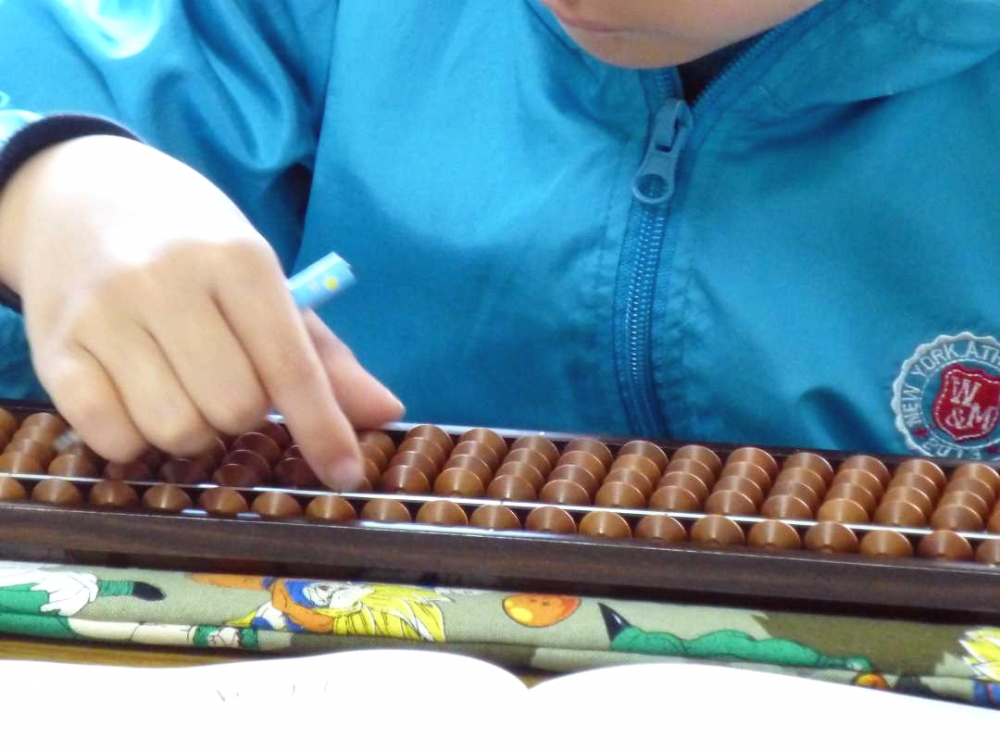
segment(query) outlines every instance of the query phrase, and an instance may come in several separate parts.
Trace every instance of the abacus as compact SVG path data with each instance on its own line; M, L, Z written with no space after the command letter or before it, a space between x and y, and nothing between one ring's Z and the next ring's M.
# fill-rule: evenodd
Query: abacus
M56 448L68 425L54 412L41 406L4 402L0 414L0 553L43 560L261 572L274 575L366 575L386 580L430 580L591 594L639 595L664 599L950 618L988 617L1000 614L1000 473L989 464L797 449L777 449L399 423L359 434L367 477L355 492L334 494L322 488L279 421L270 421L195 458L170 457L154 450L130 464L106 463L84 445Z

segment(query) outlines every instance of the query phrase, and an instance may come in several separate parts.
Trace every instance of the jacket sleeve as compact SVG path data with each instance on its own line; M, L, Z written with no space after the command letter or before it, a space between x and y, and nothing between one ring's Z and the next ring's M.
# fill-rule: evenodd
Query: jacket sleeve
M32 154L61 140L87 134L109 133L138 138L188 163L222 188L245 212L287 261L298 248L297 222L307 197L288 190L287 185L300 185L311 170L326 98L326 82L338 4L336 0L1 0L0 5L0 188ZM44 398L32 372L16 296L0 293L0 398Z

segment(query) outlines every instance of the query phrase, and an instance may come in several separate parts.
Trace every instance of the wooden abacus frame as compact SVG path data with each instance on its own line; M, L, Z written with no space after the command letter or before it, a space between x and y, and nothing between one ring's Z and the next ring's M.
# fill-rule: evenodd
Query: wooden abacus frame
M358 521L334 526L300 519L274 521L250 512L222 518L197 509L169 515L151 511L54 507L32 502L4 502L0 504L0 554L21 559L94 564L240 571L288 576L322 576L432 582L598 595L637 596L665 600L792 608L802 610L960 620L1000 616L1000 567L913 558L882 560L853 555L822 555L811 552L775 552L743 548L706 548L687 543L676 545L536 533ZM518 501L448 498L464 506L498 504L521 510L544 504ZM504 438L541 434L558 444L582 435L495 430ZM685 521L705 514L612 509L621 515L666 514ZM50 406L9 402L0 405L15 413L52 410ZM323 491L256 487L240 489L249 493L277 490L299 496L315 496ZM389 496L412 506L441 497L394 494ZM360 501L388 495L384 493L340 493L347 499ZM53 475L7 474L30 484ZM852 454L814 450L834 463ZM704 443L723 456L738 446ZM779 458L803 449L764 448ZM890 466L912 456L877 456ZM399 424L385 428L390 433L403 433L413 425ZM1000 539L1000 535L965 533L969 539ZM598 437L612 448L627 441L610 437ZM670 452L682 444L652 440ZM95 484L99 479L68 478L78 485ZM162 483L129 481L137 490ZM761 518L732 516L737 522L751 524ZM217 485L179 485L197 492ZM915 537L930 532L926 529L902 529ZM442 426L449 434L461 434L466 428ZM578 514L595 508L560 506ZM805 527L815 522L788 520L789 525ZM946 469L960 462L939 462ZM884 527L854 526L861 531Z

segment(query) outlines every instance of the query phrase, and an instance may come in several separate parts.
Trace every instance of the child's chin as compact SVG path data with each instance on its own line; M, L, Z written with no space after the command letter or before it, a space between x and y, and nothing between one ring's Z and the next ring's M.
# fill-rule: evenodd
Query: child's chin
M706 54L711 51L695 49L690 45L674 40L659 39L651 36L628 34L595 33L576 29L567 29L567 33L589 54L607 64L622 68L643 69L661 68L683 64Z

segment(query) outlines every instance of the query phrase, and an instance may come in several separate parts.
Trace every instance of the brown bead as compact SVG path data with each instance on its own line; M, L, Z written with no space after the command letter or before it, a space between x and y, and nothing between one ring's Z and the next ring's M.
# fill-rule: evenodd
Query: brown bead
M0 432L12 434L17 430L17 419L8 411L6 409L0 408Z
M833 467L827 459L817 454L808 452L797 452L786 458L782 465L782 473L791 469L800 468L806 469L812 472L821 478L824 483L828 483L832 480L834 473Z
M666 468L668 464L668 458L666 452L660 447L650 441L640 440L634 440L625 444L618 452L618 458L632 455L639 456L648 460L655 464L658 470L658 474L662 473Z
M34 501L61 506L74 506L83 504L84 500L82 492L71 482L60 479L46 479L39 482L32 491L31 496Z
M39 443L55 451L54 443L61 434L42 427L30 427L22 426L9 437L9 443L16 443L22 440L28 440Z
M451 448L446 449L436 442L427 438L414 437L410 437L403 440L400 444L397 451L397 456L406 452L413 452L421 454L425 456L433 462L436 471L440 469L449 456ZM395 459L395 458L390 461L390 466Z
M593 501L590 495L584 487L568 480L555 480L546 482L538 496L541 501L558 505L565 505L576 506L591 505Z
M984 521L989 517L990 505L979 495L971 492L961 491L947 491L942 496L938 502L937 508L939 508L951 505L961 505L969 508L976 512Z
M971 508L961 505L947 505L937 509L931 517L930 526L935 529L947 529L955 531L970 531L975 532L982 531L985 526L983 518Z
M973 549L968 540L951 530L937 530L923 537L918 546L918 553L920 557L960 561L973 559L974 555Z
M733 451L727 458L726 464L749 463L757 466L764 470L768 477L768 486L779 471L779 465L776 459L768 452L756 447L742 447ZM722 471L725 475L725 466Z
M161 478L169 483L187 485L207 482L210 474L204 463L196 459L190 458L171 458L160 467L159 473Z
M849 458L840 465L839 471L844 471L859 470L864 471L875 476L883 487L887 485L891 478L890 471L882 461L872 456L858 455Z
M400 466L412 466L416 468L427 477L430 482L437 476L439 466L434 458L423 452L415 450L404 450L401 444L400 450L393 457L390 461L389 467ZM432 442L427 445L434 445Z
M706 487L710 487L714 484L716 476L714 472L706 465L694 459L678 459L676 453L667 468L667 473L676 472L680 472L692 475L699 479Z
M1000 539L990 539L982 542L977 546L975 558L977 562L993 566L1000 566Z
M454 440L446 431L435 425L427 424L423 424L414 427L408 431L403 440L417 438L426 439L436 444L443 450L445 459L454 447Z
M542 453L549 461L550 465L554 465L558 460L560 456L560 452L552 441L542 436L536 435L530 435L517 438L511 447L512 450L523 449L527 449Z
M382 473L374 461L362 456L362 464L365 480L365 484L370 488L376 486L379 482Z
M969 492L981 498L986 504L988 509L992 508L996 500L996 496L991 487L987 484L979 479L971 477L961 477L957 479L953 477L948 483L945 488L942 497L952 492Z
M886 529L867 532L861 540L860 549L861 554L868 557L903 558L913 556L913 548L911 542L902 534L897 531Z
M925 517L929 517L932 513L934 509L934 504L927 494L915 487L891 486L880 500L880 504L885 504L896 501L904 501L916 506L921 510Z
M472 455L457 455L449 458L444 465L443 470L454 469L459 469L469 471L476 475L482 485L487 487L493 476L493 473L489 466L482 460Z
M799 534L793 527L779 520L767 520L754 524L751 528L747 540L750 547L774 551L793 550L801 548L802 544Z
M786 495L796 497L802 500L815 512L819 507L822 501L822 495L818 495L809 485L797 481L781 480L779 474L779 479L771 489L768 496L777 496Z
M54 476L61 476L75 478L90 478L99 476L98 468L85 458L77 456L56 456L48 466L48 473Z
M824 501L835 499L849 499L855 501L864 508L866 512L870 514L874 513L877 505L877 496L868 488L857 484L841 483L840 480L835 478L834 483L827 492L824 497Z
M548 481L565 480L573 482L581 486L592 496L596 493L600 486L600 481L592 474L581 466L572 464L566 464L555 467L549 475Z
M875 524L886 526L916 528L925 526L927 520L925 515L917 506L902 500L894 500L878 506L873 519Z
M94 485L89 491L89 505L106 508L130 508L137 507L139 503L139 496L135 489L123 481L119 480L104 480Z
M876 500L884 492L884 486L878 477L870 472L858 469L848 470L841 469L835 476L831 484L833 486L844 484L858 486L867 490Z
M811 551L823 553L856 553L859 549L859 543L857 537L853 531L843 524L829 521L822 521L811 527L806 533L803 541L805 548Z
M390 467L382 476L380 482L382 491L391 493L395 492L399 493L417 495L428 494L431 490L431 479L416 466L401 464L397 464Z
M678 471L672 471L663 475L658 484L658 488L669 487L677 487L689 491L701 502L705 501L710 493L709 486L701 479L689 473Z
M384 432L375 430L368 430L360 433L358 439L360 443L370 445L378 449L384 455L384 463L386 466L396 451L396 445L392 438Z
M616 481L607 481L599 489L595 499L596 505L603 507L642 509L646 507L646 495L632 484ZM609 474L609 478L613 475Z
M693 493L683 488L676 486L665 486L657 489L649 499L648 507L652 510L693 513L701 511L701 503Z
M564 447L562 451L563 455L576 451L583 451L592 454L602 462L606 469L610 467L614 458L611 449L605 444L598 440L590 438L578 438L570 441Z
M194 506L189 494L177 486L169 484L152 486L143 494L142 501L143 506L152 510L176 513Z
M340 524L347 523L356 519L357 515L353 505L346 499L337 495L328 494L315 497L306 505L305 516L311 521L321 523Z
M372 462L379 472L383 471L388 465L389 460L379 448L371 444L362 443L358 445L363 459ZM288 457L287 451L283 456Z
M41 428L59 435L69 430L69 426L67 422L55 413L47 412L37 412L25 418L21 424L21 428Z
M712 450L706 447L697 445L688 445L682 447L673 453L671 462L682 460L693 460L697 461L709 469L713 477L721 470L723 463L719 456Z
M990 517L987 524L987 531L992 534L1000 534L1000 508L996 508Z
M269 438L283 451L288 448L291 443L291 439L287 429L283 424L270 420L266 420L251 432L261 433Z
M210 470L215 468L221 463L222 459L227 452L227 447L225 442L220 437L215 436L212 440L209 448L193 458L203 462ZM143 460L155 457L157 449L153 449ZM149 464L155 471L156 462ZM164 457L159 457L159 463L162 463Z
M320 481L304 459L293 457L287 457L279 461L274 470L275 476L282 486L293 488L315 488L320 486Z
M218 487L204 490L198 498L198 506L204 510L214 515L234 515L248 510L248 505L243 495L238 491L229 487Z
M642 475L649 483L650 489L657 484L661 477L661 471L655 463L648 458L637 454L628 454L630 455L619 456L613 463L611 467L611 471L620 470L633 471Z
M0 456L0 472L6 472L14 474L29 474L40 475L44 473L44 467L37 459L25 454L17 453L5 453Z
M39 442L35 440L27 438L12 439L6 446L4 452L15 453L19 453L33 457L43 464L48 464L53 460L56 454L55 450L50 444Z
M690 540L697 545L711 547L744 546L746 542L745 534L739 524L729 518L718 515L709 515L700 519L693 524L690 533Z
M584 516L579 525L579 532L587 536L617 539L630 538L632 534L629 524L619 514L606 511L594 511Z
M27 493L23 485L14 478L7 476L0 476L0 501L14 501L23 500L28 497Z
M687 532L683 525L677 519L664 515L650 515L642 518L637 524L635 530L635 538L648 541L671 543L684 542L687 538Z
M579 466L587 471L599 480L603 482L608 472L607 469L601 460L592 454L585 451L570 451L562 455L557 461L556 466L570 465Z
M939 491L943 489L946 484L947 480L946 474L942 468L936 464L926 459L908 459L900 464L896 469L895 476L907 473L916 473L925 476L933 481Z
M455 468L445 469L437 478L434 485L434 494L443 496L476 497L483 497L485 493L485 486L478 476L470 470Z
M644 498L649 496L652 492L654 485L648 478L639 472L626 469L613 469L604 480L604 484L619 483L630 485L636 488Z
M782 483L799 483L807 485L817 498L822 498L826 491L830 482L818 473L806 467L792 467L783 469L779 474L775 482L775 486Z
M733 476L746 478L758 485L763 492L767 492L772 484L771 477L765 469L756 464L745 461L739 462L728 462L723 468L720 478Z
M818 521L832 521L847 524L869 524L870 516L863 506L853 500L845 498L837 498L824 502L820 507L816 515Z
M282 492L270 491L259 494L250 505L250 511L256 513L265 518L274 519L284 519L300 517L303 513L301 504L292 496Z
M741 493L750 499L753 503L755 507L759 507L764 501L764 493L760 486L751 480L745 477L731 475L720 478L715 484L713 488L713 492L727 491L733 491Z
M507 451L507 444L503 437L492 430L484 428L475 428L464 433L459 440L459 445L463 442L472 442L484 444L489 447L501 460Z
M505 475L498 475L490 484L487 489L487 496L492 499L531 501L537 499L537 492L533 485L526 480L518 476L509 474Z
M469 455L477 458L484 462L489 468L491 472L496 472L507 452L500 454L487 444L478 442L468 441L458 443L449 456L453 459L459 456Z
M231 463L233 464L224 464L213 473L212 478L214 482L225 487L230 487L249 488L259 484L262 479L256 471L250 467L243 464Z
M791 495L776 495L768 498L760 508L760 513L763 517L774 519L807 520L812 519L814 515L813 509L802 499Z
M282 449L273 439L264 434L257 432L248 432L238 437L232 444L232 450L247 450L261 457L269 467L278 462L282 455Z
M888 489L903 488L911 487L921 491L934 502L940 493L939 489L933 480L921 474L914 472L895 475L888 485Z
M361 513L362 520L386 523L404 523L412 521L412 517L409 511L403 503L387 498L376 498L365 503Z
M751 499L742 493L734 491L717 491L712 493L706 501L704 507L705 512L709 514L726 515L749 516L757 514L757 508Z
M509 508L499 505L485 505L477 508L473 513L469 520L470 525L474 527L495 530L519 530L521 526L518 516Z
M982 482L989 486L994 496L1000 493L1000 474L996 469L989 465L981 463L967 463L956 468L951 477L951 481L959 480L967 478L974 479Z
M548 475L552 468L552 464L546 455L540 452L527 448L513 448L507 455L504 461L504 465L517 464L523 464L531 466L544 476ZM599 464L598 460L589 454L582 454L587 456L593 461Z
M529 513L525 522L526 530L535 532L555 534L576 534L577 526L572 516L564 509L554 506L537 507Z
M467 526L469 522L468 515L462 507L454 502L443 500L434 500L422 505L417 512L416 521L422 524L446 526Z
M153 475L152 471L147 463L141 459L136 460L124 463L112 462L108 462L104 467L102 474L106 479L124 481L148 481L152 479Z
M510 475L526 481L533 489L537 493L545 483L546 479L544 474L532 465L515 461L510 463L505 463L497 470L495 479Z

